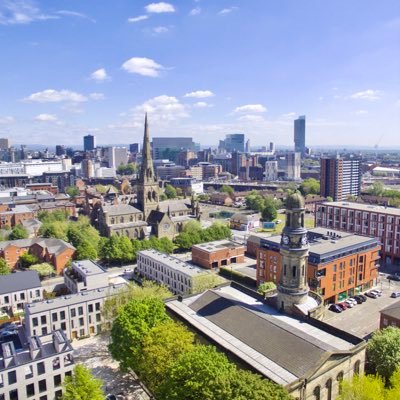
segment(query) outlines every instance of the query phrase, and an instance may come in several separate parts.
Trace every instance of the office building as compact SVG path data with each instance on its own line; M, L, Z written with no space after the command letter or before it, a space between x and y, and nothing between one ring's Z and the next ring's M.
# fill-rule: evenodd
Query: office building
M111 168L116 168L116 169L121 165L126 165L128 162L128 155L127 148L125 147L108 147L106 150L106 158L108 163L108 167Z
M275 151L275 146L274 142L270 142L269 145L269 152L274 153Z
M250 151L250 140L249 138L246 142L245 152L248 153L250 153L251 149Z
M154 159L168 159L174 162L177 162L177 157L180 152L184 150L196 150L196 145L191 137L154 137L152 141L152 150Z
M320 176L321 196L326 197L324 198L330 197L335 201L340 201L345 200L350 196L359 196L361 185L361 168L360 161L356 159L350 159L346 160L338 157L332 157L328 158L322 157L320 160Z
M400 264L400 209L350 202L325 202L316 205L316 213L315 218L316 226L326 228L330 230L333 229L356 234L378 238L381 244L381 256L382 260L388 263Z
M133 143L129 145L129 149L130 153L136 154L140 152L140 144L138 143Z
M25 334L21 327L16 334L9 335L6 342L2 342L0 350L0 399L9 400L22 400L27 399L44 400L61 399L63 392L62 384L66 376L71 376L74 367L73 350L71 345L63 333L59 330L55 330L50 334L30 337Z
M186 294L190 294L197 291L196 290L197 285L200 285L203 277L209 277L208 273L200 268L169 255L153 250L144 250L137 253L137 271L143 278L151 280L161 284L167 285L172 292L179 295Z
M296 181L301 179L301 153L299 152L288 152L285 157L286 161L286 179L292 181Z
M267 181L276 181L278 178L278 162L276 161L266 161L265 164L264 180Z
M95 140L95 136L91 135L87 135L83 137L84 152L85 151L91 151L95 149L96 145Z
M245 135L240 133L235 133L237 134L227 134L225 138L225 139L220 141L219 148L228 152L244 152L245 150Z
M294 122L294 148L295 152L299 152L302 155L304 155L306 151L305 139L306 129L306 117L304 116L299 116Z
M59 156L66 155L66 149L64 145L56 145L56 155Z
M0 151L3 150L8 150L10 146L9 139L7 138L0 138Z

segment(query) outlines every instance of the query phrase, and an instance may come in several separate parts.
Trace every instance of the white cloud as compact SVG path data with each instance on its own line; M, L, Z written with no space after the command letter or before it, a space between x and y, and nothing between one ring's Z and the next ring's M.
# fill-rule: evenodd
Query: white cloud
M140 57L133 57L122 64L122 68L126 71L130 73L134 73L139 74L144 76L155 77L159 76L160 72L163 68L163 66L157 63L153 60L148 58Z
M54 122L58 121L58 119L56 115L52 114L42 113L44 114L40 114L35 117L34 120L42 122Z
M90 77L90 79L100 82L104 81L110 78L104 68L100 68L92 73Z
M200 7L196 7L192 9L189 13L190 16L194 16L200 14L202 10L201 9Z
M353 99L359 99L372 101L380 99L382 93L378 90L366 89L368 90L357 92L349 96Z
M158 35L159 34L167 33L169 30L169 28L164 26L157 26L159 27L154 27L152 30L153 33Z
M43 91L34 93L28 96L28 97L22 100L32 102L44 103L55 102L67 102L78 103L87 101L88 99L87 97L79 93L67 90L62 90L58 91L53 89L48 89Z
M75 17L85 19L91 20L90 21L95 23L96 21L92 18L88 16L85 14L79 12L67 10L60 10L56 12L56 13L63 16L71 17Z
M266 107L260 104L247 104L249 105L244 105L236 108L234 111L236 113L249 113L247 112L254 113L263 113L267 111Z
M15 122L15 118L11 116L3 116L5 117L0 117L0 124L5 125L7 124L11 124Z
M197 108L201 108L212 107L213 105L206 102L200 101L201 102L197 102L193 104L193 107Z
M95 92L94 93L90 93L89 95L90 99L95 100L103 100L105 99L105 95L103 93L99 93Z
M175 9L173 5L169 3L164 2L160 2L158 3L153 3L149 4L146 6L145 7L146 12L151 13L168 13L175 12Z
M176 97L164 95L161 95L148 100L134 109L135 114L139 119L143 119L144 112L148 112L150 117L153 122L155 120L160 121L172 121L189 116L187 112L184 104L180 103Z
M247 114L238 118L238 120L242 121L259 122L264 121L264 118L262 116L258 115Z
M362 110L357 110L353 113L356 115L364 115L368 114L368 111L366 110L360 109Z
M28 24L35 21L40 21L52 19L58 19L60 16L53 15L49 15L42 13L38 7L30 0L2 0L0 3L0 24L7 25Z
M291 112L283 114L281 116L282 119L290 120L293 119L298 115L294 112Z
M134 23L139 22L145 20L149 18L149 16L145 15L140 15L140 16L128 18L128 22L130 23Z
M225 15L237 10L238 10L238 7L234 6L231 7L222 9L222 10L217 13L220 15Z
M195 98L202 98L213 97L214 95L215 94L211 91L209 90L197 90L199 91L195 91L188 93L185 94L184 97Z

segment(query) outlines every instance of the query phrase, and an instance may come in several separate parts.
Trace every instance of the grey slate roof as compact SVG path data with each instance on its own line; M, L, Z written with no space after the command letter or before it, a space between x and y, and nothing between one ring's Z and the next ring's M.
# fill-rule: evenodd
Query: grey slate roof
M186 211L191 208L191 206L190 201L183 199L184 200L179 199L177 200L169 200L161 201L159 204L160 211L166 213L168 212L168 209L172 212Z
M0 242L0 250L3 250L10 245L13 245L20 248L28 248L34 244L38 244L42 247L47 248L51 254L58 254L67 248L76 249L72 245L60 239L50 238L35 238L33 239L22 239L7 241Z
M123 215L137 213L141 213L141 211L134 207L128 204L117 204L115 205L104 205L102 206L103 212L107 212L109 216L118 215Z
M400 319L400 301L397 302L387 307L380 311L380 312L386 316L397 319Z
M0 295L30 289L41 287L41 284L38 273L35 271L25 271L21 272L13 273L6 275L0 275Z
M198 314L206 318L213 323L296 376L301 377L320 362L327 352L336 350L335 348L279 320L257 310L248 305L244 305L212 291L207 291L194 302L189 307Z

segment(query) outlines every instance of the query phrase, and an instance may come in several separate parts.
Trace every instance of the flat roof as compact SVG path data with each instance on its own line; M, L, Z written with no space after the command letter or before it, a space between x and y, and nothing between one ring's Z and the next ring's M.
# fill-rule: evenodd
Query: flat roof
M239 248L243 248L244 250L244 245L240 243L231 240L221 239L223 240L218 240L216 241L199 244L192 246L192 249L198 249L205 252L209 253L220 250L225 249Z
M240 291L229 286L207 291L199 295L185 298L181 301L175 300L167 301L166 306L203 334L250 365L260 373L279 384L288 385L302 377L330 356L342 355L344 358L358 343L364 343L361 339L357 343L337 337L328 331L287 315L281 314L275 309Z
M164 253L162 253L152 249L148 250L142 250L137 253L156 261L162 263L175 270L183 273L191 277L196 276L202 274L208 274L209 272L194 265L183 261L177 258Z
M335 202L325 202L320 204L327 206L335 206L349 209L353 209L362 211L373 212L390 215L400 216L400 209L392 207L387 207L376 205L365 204L352 202L340 201Z
M80 271L83 275L88 276L107 273L106 272L100 265L99 265L91 260L80 260L78 261L73 261L72 265L73 265L74 269Z

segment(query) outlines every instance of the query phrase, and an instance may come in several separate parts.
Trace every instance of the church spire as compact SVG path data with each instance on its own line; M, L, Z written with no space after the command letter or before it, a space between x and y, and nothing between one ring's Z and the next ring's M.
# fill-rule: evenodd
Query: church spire
M155 182L154 171L150 142L150 139L148 125L147 111L145 115L144 134L142 152L142 160L140 178L140 182L144 183L149 182Z

